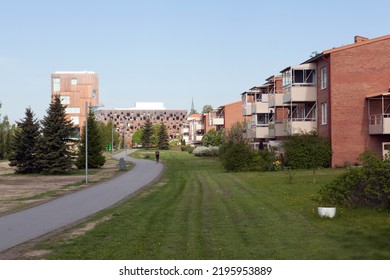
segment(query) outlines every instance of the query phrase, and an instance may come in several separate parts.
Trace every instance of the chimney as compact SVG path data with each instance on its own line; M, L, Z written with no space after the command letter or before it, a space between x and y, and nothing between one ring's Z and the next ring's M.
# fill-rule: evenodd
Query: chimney
M358 43L369 40L368 38L356 35L354 38L354 43Z

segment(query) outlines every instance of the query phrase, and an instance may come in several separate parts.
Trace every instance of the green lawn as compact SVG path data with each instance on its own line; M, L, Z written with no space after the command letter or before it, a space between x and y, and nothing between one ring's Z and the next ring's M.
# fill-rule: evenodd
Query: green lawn
M161 158L167 167L165 174L160 181L143 192L118 206L99 214L91 220L98 220L111 215L110 220L98 224L95 228L84 235L70 241L65 241L57 236L36 248L53 250L51 254L45 257L51 259L300 259L390 259L390 216L388 212L363 209L338 209L337 216L333 219L319 218L316 212L317 203L312 199L316 196L320 185L340 174L344 170L318 170L316 177L317 184L313 185L312 171L295 171L292 183L288 184L287 175L284 171L260 173L256 172L234 173L225 173L217 160L205 158L197 158L184 152L162 151Z

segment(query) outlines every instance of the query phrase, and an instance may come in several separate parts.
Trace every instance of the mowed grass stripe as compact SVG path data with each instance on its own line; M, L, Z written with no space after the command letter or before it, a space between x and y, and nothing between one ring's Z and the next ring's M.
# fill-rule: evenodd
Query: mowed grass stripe
M40 249L52 249L53 253L46 257L54 259L367 259L390 259L390 237L385 233L390 231L389 213L384 211L353 209L339 209L335 219L320 219L316 213L316 203L313 199L320 185L327 182L344 170L318 170L316 176L317 184L312 184L312 171L295 171L292 183L287 183L286 172L264 172L225 173L216 159L198 158L183 152L161 151L161 157L168 168L160 181L122 204L99 214L93 219L97 220L110 215L110 220L100 223L92 230L74 240L65 242L59 237L40 245Z

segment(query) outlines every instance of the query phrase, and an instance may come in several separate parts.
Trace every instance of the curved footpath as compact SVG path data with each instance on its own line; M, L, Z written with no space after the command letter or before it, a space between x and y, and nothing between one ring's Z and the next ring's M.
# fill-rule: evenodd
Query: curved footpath
M138 190L154 181L161 173L163 169L163 165L150 160L131 159L127 157L127 160L134 162L135 166L129 171L120 176L116 177L111 180L96 185L64 196L40 205L25 210L0 217L0 252L55 230L69 225L85 218L109 207L124 199ZM124 152L115 155L116 159L126 156Z

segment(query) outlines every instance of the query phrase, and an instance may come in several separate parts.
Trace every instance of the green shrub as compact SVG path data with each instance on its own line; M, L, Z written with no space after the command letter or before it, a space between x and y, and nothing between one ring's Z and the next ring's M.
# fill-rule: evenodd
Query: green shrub
M354 167L349 169L348 172L340 176L330 183L321 187L320 192L320 201L326 204L371 207L390 209L390 161L376 157L372 152L364 152L359 158L363 165L362 167Z
M251 165L252 165L251 169L262 171L270 171L274 170L274 166L273 163L275 162L276 158L274 153L268 149L267 148L263 150L253 151L253 160Z
M195 148L187 145L182 145L181 147L181 151L188 152L188 153L192 153L192 152L194 149Z
M238 142L229 141L221 146L219 150L219 155L223 166L228 172L233 171L235 172L249 170L253 168L254 158L254 152L244 141Z
M324 138L319 136L314 130L313 132L297 134L290 137L284 144L285 155L287 159L287 165L294 169L314 169L322 167L330 167L331 157L332 153L331 146L328 140Z

